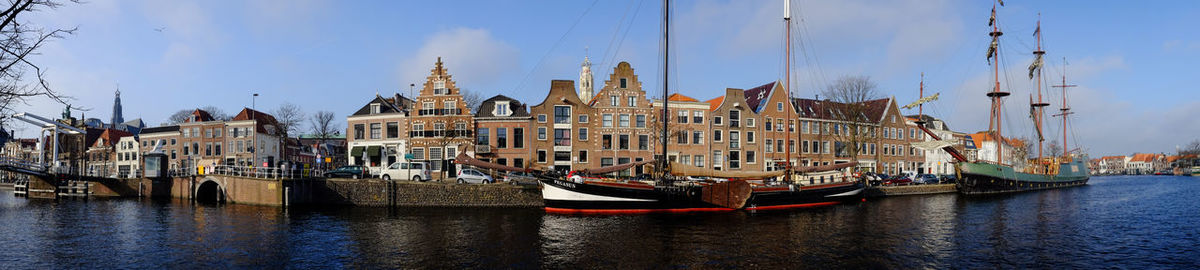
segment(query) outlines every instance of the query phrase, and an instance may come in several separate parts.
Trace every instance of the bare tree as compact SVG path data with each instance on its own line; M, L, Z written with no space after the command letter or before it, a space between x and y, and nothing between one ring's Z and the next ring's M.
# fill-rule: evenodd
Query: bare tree
M311 116L310 121L310 127L311 131L321 144L318 148L318 152L324 156L331 156L335 154L326 152L325 151L325 147L327 140L340 133L341 128L335 121L335 114L330 111L318 111Z
M834 154L839 157L843 157L855 159L864 152L862 146L867 140L874 124L867 114L870 107L868 101L879 99L882 95L878 92L876 83L867 76L843 76L827 87L822 94L833 103L825 102L820 107L822 113L828 114L833 123L827 123L819 124L823 130L820 134L825 135L826 124L832 126L832 136L839 142L834 142Z
M205 111L209 113L216 121L227 121L232 119L232 117L222 109L213 105L209 105L201 108L200 109Z
M1200 158L1197 157L1200 156L1200 140L1194 140L1188 144L1184 147L1178 150L1178 155L1181 157L1177 164L1183 164L1178 166L1195 166L1200 165Z
M302 109L297 105L288 102L284 102L276 109L272 113L275 117L285 138L286 137L299 134L301 130L301 126L306 116Z
M67 104L71 97L58 93L51 88L43 68L31 60L29 56L38 54L38 50L49 41L63 38L74 33L78 28L45 30L30 22L19 20L33 13L47 9L54 9L63 5L62 1L46 0L9 0L10 6L0 11L0 32L3 36L3 40L0 44L0 115L11 115L14 106L27 103L30 98L42 96L72 108L81 109ZM8 121L8 117L0 117L0 123ZM80 3L75 0L69 0L73 3Z
M1052 157L1057 156L1063 154L1063 149L1059 143L1055 140L1051 140L1048 145L1046 149L1048 155Z
M468 107L469 113L473 114L477 111L483 100L482 96L478 92L467 89L462 89L460 92L463 98L463 102Z
M190 117L193 110L179 110L171 115L163 125L177 125L186 122Z

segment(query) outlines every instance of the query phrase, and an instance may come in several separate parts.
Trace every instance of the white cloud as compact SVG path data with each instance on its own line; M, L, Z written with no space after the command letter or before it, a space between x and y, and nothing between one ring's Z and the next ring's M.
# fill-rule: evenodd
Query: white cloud
M419 85L424 82L438 57L441 57L445 66L461 88L470 88L475 85L487 84L498 81L506 75L516 74L519 69L519 50L506 42L496 39L487 30L460 27L441 31L434 34L410 57L401 63L398 69L400 81L400 85L415 83Z
M301 33L308 34L318 33L316 24L328 18L331 10L338 6L327 0L257 0L245 2L244 14L249 27L259 35L268 34L272 35Z

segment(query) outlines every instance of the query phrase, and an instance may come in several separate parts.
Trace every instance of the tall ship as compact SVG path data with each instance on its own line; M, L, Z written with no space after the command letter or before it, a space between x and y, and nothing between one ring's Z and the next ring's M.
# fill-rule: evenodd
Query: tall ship
M961 194L973 195L1015 192L1081 186L1086 184L1090 178L1087 160L1079 148L1073 150L1067 147L1068 118L1072 113L1066 102L1067 88L1075 86L1066 84L1064 64L1063 84L1054 86L1062 89L1062 104L1056 117L1062 117L1062 142L1061 153L1051 153L1050 157L1043 154L1045 136L1042 130L1044 111L1050 104L1044 102L1042 94L1044 55L1041 44L1040 20L1034 34L1037 39L1037 48L1033 51L1034 59L1029 68L1029 79L1036 79L1037 99L1030 95L1030 112L1038 143L1037 158L1028 158L1019 150L1026 141L1004 138L1003 127L1003 99L1011 94L1000 87L1000 38L1003 34L996 18L996 9L1003 6L1003 2L995 1L989 21L991 41L987 54L988 63L993 67L993 88L985 94L991 101L988 131L972 135L982 138L974 138L978 151L975 160L969 160L949 146L941 147L957 159L956 170L960 180L956 182L957 189ZM923 123L918 123L919 128L937 140L942 140L924 127Z
M852 163L812 167L792 167L789 161L784 170L759 172L729 171L697 167L667 160L669 121L662 121L661 153L653 160L571 172L561 177L552 172L543 173L540 182L546 211L552 213L575 214L602 214L703 212L745 210L764 210L822 206L863 200L865 186L862 181L854 180L843 169L856 165ZM670 116L669 79L670 18L670 0L663 0L663 100L662 120ZM635 166L653 166L653 178L646 180L617 179L601 176L628 169ZM842 179L834 183L810 186L800 185L800 179L814 179Z

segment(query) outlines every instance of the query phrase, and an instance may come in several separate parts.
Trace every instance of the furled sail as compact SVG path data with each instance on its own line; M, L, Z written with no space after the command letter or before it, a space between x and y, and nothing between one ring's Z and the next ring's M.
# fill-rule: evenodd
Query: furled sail
M932 151L941 149L947 147L953 146L954 144L953 142L942 140L933 140L931 141L915 142L911 144L912 146L922 150L928 151Z
M987 56L988 63L991 64L990 60L994 57L996 52L998 48L998 37L993 35L993 39L988 49Z
M455 163L496 170L506 171L527 172L532 171L529 169L509 166L503 165L487 162L472 158L468 156L464 153L460 153L455 159Z
M1041 54L1035 54L1035 58L1034 60L1028 68L1029 72L1029 78L1032 79L1034 78L1036 72L1041 69L1044 64L1043 55Z
M588 174L603 174L625 170L637 166L656 163L658 160L650 160L646 161L634 162L605 167L602 167L594 169L586 169L582 170L583 173Z
M760 172L738 171L724 171L697 167L676 162L671 162L670 165L671 166L670 171L672 175L680 176L708 177L741 179L748 178L761 178L778 177L784 175L785 171L764 171Z

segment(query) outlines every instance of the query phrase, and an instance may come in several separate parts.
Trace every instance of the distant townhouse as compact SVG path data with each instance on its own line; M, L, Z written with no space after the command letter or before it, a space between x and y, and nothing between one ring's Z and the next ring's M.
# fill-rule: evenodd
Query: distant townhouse
M87 167L85 173L88 175L104 177L113 177L117 176L115 168L117 157L116 147L119 140L123 137L132 136L129 132L109 128L103 130L99 135L86 150L87 162Z
M221 132L224 128L225 123L216 119L207 111L196 109L185 122L179 124L181 134L179 141L181 146L180 167L189 172L195 173L200 166L210 167L214 165L223 163L221 144L224 140Z
M1106 156L1101 158L1100 157L1098 173L1103 175L1116 174L1121 174L1125 173L1125 166L1126 156Z
M1012 138L1003 138L1002 142L998 148L997 140L993 133L985 131L976 133L970 135L974 144L978 149L974 158L975 160L993 163L997 163L997 151L1003 151L1001 154L1002 163L1016 167L1021 167L1027 159L1021 149L1024 149L1025 142Z
M1133 155L1128 157L1125 168L1125 174L1135 175L1144 174L1150 174L1154 172L1154 164L1157 154L1147 153L1136 153Z
M669 124L667 160L702 168L707 168L708 154L711 150L712 142L707 140L710 129L707 116L711 108L710 104L675 92L668 97L669 112L674 117L668 117ZM659 113L657 109L662 109L662 99L653 101L652 107L657 108L655 113Z
M166 154L166 159L168 170L175 171L182 170L182 165L180 161L182 149L180 142L182 136L180 126L175 125L165 126L147 128L142 130L139 136L141 145L140 152L142 157L156 149L160 149L165 156Z
M955 174L953 163L958 161L944 150L938 149L925 150L917 149L917 151L923 151L924 162L924 166L918 169L919 173L926 173L942 175L950 175ZM962 153L965 151L964 138L965 134L951 130L943 120L927 115L911 116L909 118L915 118L925 122L925 127L931 132L941 139L950 143L954 149ZM915 131L921 135L922 141L930 142L935 140L930 136L925 136L924 132L919 129Z
M711 136L711 144L712 168L717 170L738 171L761 171L765 170L758 155L761 151L757 121L760 117L746 102L745 92L741 89L727 88L724 96L709 101L711 118L710 122Z
M600 147L591 152L589 158L578 163L590 163L594 159L599 159L599 167L611 166L654 159L656 146L661 140L662 126L653 124L657 118L655 110L647 98L641 82L628 62L619 62L607 79L603 87L590 102L590 108L595 110L594 115L599 117L599 125L595 129L586 131L599 137ZM570 133L572 122L576 122L581 125L592 125L589 114L580 111L575 113L579 119L570 119L572 110L578 110L572 106L558 105L554 108L555 138L561 133ZM640 175L646 172L643 167L637 167L621 172L618 175ZM543 121L543 114L535 113L538 123ZM587 126L575 127L577 132ZM555 150L555 155L560 155L561 151ZM563 159L556 156L555 161Z
M374 174L378 174L381 169L399 161L405 161L410 149L408 143L410 128L416 124L410 120L409 114L413 103L411 99L398 95L387 98L377 95L347 118L348 135L346 141L348 148L348 164L366 166Z
M470 127L474 126L473 117L464 100L458 87L439 57L421 89L416 101L417 114L411 117L412 124L410 133L409 150L415 161L421 161L430 162L432 170L441 172L433 177L439 179L444 176L449 177L454 177L457 171L451 162L459 153L465 151L467 155L473 155L473 136Z
M283 159L283 136L276 118L272 115L244 107L238 114L228 121L212 125L212 138L206 140L204 155L208 155L207 146L210 142L214 146L212 156L219 158L214 164L224 164L234 166L243 166L277 168ZM221 128L226 129L226 136L222 137ZM223 152L223 145L228 147L229 151Z
M121 137L116 143L116 151L115 155L116 165L117 178L135 178L141 175L140 167L141 154L141 149L138 135Z
M475 132L475 158L485 161L503 165L525 168L529 166L534 152L530 140L530 134L532 118L526 105L519 101L503 95L497 95L482 102L476 110L474 121L476 125ZM586 129L580 135L579 141L587 141Z
M800 148L797 144L802 134L798 131L796 121L800 117L796 106L791 105L790 98L783 84L778 82L772 82L767 84L752 88L745 91L746 104L760 117L758 121L760 126L756 130L762 133L756 139L761 141L761 149L762 161L760 165L764 171L783 170L787 162L794 166L799 165L802 158Z
M531 145L533 168L554 170L562 172L600 167L596 159L612 161L614 151L601 152L601 149L612 149L619 146L613 143L613 133L605 134L597 129L615 131L613 115L609 114L605 124L607 128L598 128L597 123L603 120L591 120L593 116L597 115L597 111L583 102L575 91L573 80L554 80L546 97L541 103L530 107L532 140ZM629 147L627 133L626 136L625 147Z

